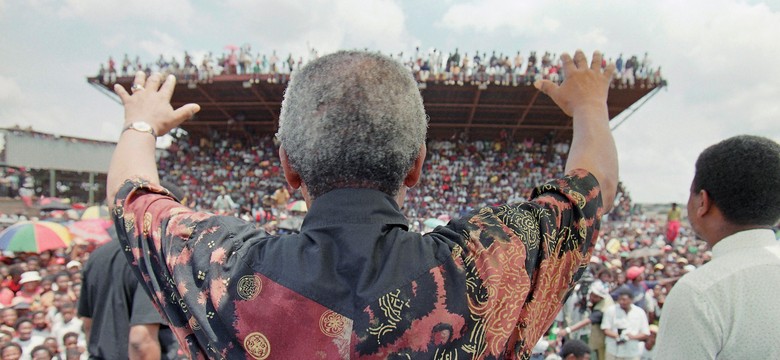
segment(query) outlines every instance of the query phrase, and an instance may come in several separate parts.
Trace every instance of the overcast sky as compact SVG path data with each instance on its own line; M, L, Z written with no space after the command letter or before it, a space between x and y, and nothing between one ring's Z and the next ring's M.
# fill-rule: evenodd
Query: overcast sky
M249 43L254 51L307 56L307 43L323 53L349 47L411 53L415 46L472 53L476 50L527 54L531 50L554 53L601 50L608 57L649 53L654 68L658 64L670 84L614 131L620 157L621 177L636 202L685 202L697 154L710 144L737 134L764 135L780 142L780 44L780 1L573 1L557 2L492 0L470 1L377 1L227 0L218 5L203 1L175 0L162 1L142 0L0 0L0 126L32 126L34 130L70 136L115 141L121 129L122 107L86 83L86 77L94 74L110 55L119 62L125 53L151 63L161 54L181 60L184 49L198 56L209 51L220 53L225 45Z

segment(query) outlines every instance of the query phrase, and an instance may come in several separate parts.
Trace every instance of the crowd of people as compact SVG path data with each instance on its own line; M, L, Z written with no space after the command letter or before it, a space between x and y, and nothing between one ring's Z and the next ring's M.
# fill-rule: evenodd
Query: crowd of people
M468 141L462 138L429 141L425 173L419 184L408 191L404 211L413 229L424 231L426 219L439 219L444 221L461 216L474 209L507 201L514 202L527 199L532 189L548 179L562 174L569 146L566 142L537 142L529 138L522 141L512 141L504 136L492 141ZM277 143L271 135L257 136L242 134L230 140L223 134L214 132L204 137L184 137L173 143L159 158L161 179L180 186L187 196L183 201L192 208L234 214L245 219L265 223L274 221L277 217L289 215L282 205L302 199L300 194L282 195L288 192L278 159ZM631 211L631 196L620 187L619 202L611 216L616 219L624 219ZM500 170L509 166L516 166L523 171L506 173Z
M562 82L561 62L557 54L548 51L538 54L533 50L526 56L519 50L515 54L479 51L460 53L459 49L449 52L433 48L426 51L416 47L412 54L401 52L388 54L406 67L420 83L430 82L462 85L466 84L529 85L538 79L547 79L556 82ZM285 83L293 73L306 63L303 56L294 57L290 52L286 57L272 50L270 54L253 51L249 43L242 46L227 46L225 52L218 56L211 52L205 53L200 60L185 50L183 58L172 57L168 59L161 54L155 62L143 62L139 56L132 58L126 54L120 59L109 58L106 64L100 64L98 78L107 84L114 83L119 76L130 76L137 71L168 73L175 74L180 81L188 83L209 82L217 75L249 75L248 80L258 83L261 79L273 83ZM662 85L664 81L660 66L654 66L648 54L625 56L621 53L615 58L603 58L603 68L609 62L614 62L617 69L613 86L618 88L651 87ZM321 56L313 47L308 53L308 62Z
M0 274L3 278L0 288L0 353L0 359L86 359L86 340L82 325L82 320L76 315L82 279L82 263L89 255L90 250L80 246L67 250L48 251L38 254L17 253L4 255L0 264Z

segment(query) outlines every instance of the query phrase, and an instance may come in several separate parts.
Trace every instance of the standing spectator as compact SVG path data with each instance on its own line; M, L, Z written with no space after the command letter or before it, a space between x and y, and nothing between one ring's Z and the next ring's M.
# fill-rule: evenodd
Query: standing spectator
M286 186L282 186L276 190L272 196L274 202L275 214L278 217L286 212L286 207L290 199L290 195L288 191Z
M79 297L72 291L70 283L71 281L71 275L67 272L63 271L59 272L55 275L55 280L56 290L54 291L54 295L63 295L65 299L75 302ZM80 269L80 267L69 267L68 270L74 269ZM75 262L76 261L70 261L69 265Z
M50 351L53 355L54 354L53 358L57 360L61 360L65 357L64 356L60 354L60 347L57 340L53 337L47 337L45 340L43 345L47 347Z
M22 359L30 359L31 352L33 348L44 343L45 339L44 337L33 335L33 326L32 321L28 318L20 318L17 322L15 327L16 333L16 337L14 337L13 342L19 344L22 350Z
M64 334L61 340L63 344L63 354L61 354L65 359L72 360L78 360L84 357L82 355L85 351L80 347L78 342L79 336L76 332L72 332ZM117 359L122 359L122 357L117 357ZM98 356L96 359L100 359Z
M688 218L694 231L712 247L712 261L687 274L673 287L665 302L656 349L656 359L752 359L780 357L780 312L776 309L780 295L780 247L771 228L780 218L780 144L766 138L744 135L726 139L704 150L696 162L688 205Z
M605 347L607 360L638 360L643 352L641 346L640 342L646 340L650 334L648 320L644 310L633 304L632 291L626 287L621 287L618 291L618 303L605 309L601 325L601 328L606 336Z
M562 347L560 352L560 356L562 360L590 360L590 349L587 344L579 340L573 339L566 342Z
M42 279L37 271L30 271L23 273L19 282L21 288L17 293L12 303L14 304L24 303L29 304L31 308L40 307L40 294L42 290L39 285Z
M53 356L53 355L49 349L44 345L38 345L31 350L31 359L34 360L52 360Z
M420 181L425 157L426 120L420 91L410 73L395 60L373 53L341 52L318 59L302 69L287 88L279 125L280 157L287 183L304 194L309 209L301 233L272 238L241 219L198 212L180 205L158 181L153 134L132 127L121 136L109 170L107 191L115 210L116 227L129 259L192 357L259 358L346 358L351 356L421 358L441 357L525 358L553 320L568 291L580 277L597 238L601 217L613 206L617 183L617 155L608 124L607 94L613 67L601 72L601 53L594 53L591 65L580 50L573 57L563 54L566 79L561 86L542 80L535 85L574 119L574 136L564 176L539 186L529 201L481 208L424 236L410 231L401 209L407 189ZM143 120L162 136L200 109L193 103L174 111L169 104L176 78L137 74L133 96L120 86L114 87L125 104L127 125Z
M83 321L76 317L76 305L72 302L68 301L63 303L60 311L62 315L62 321L52 324L52 333L56 339L61 339L66 334L72 332L79 334L79 342L86 343L86 340L83 331ZM60 345L65 345L61 343Z
M0 331L7 332L14 334L15 330L16 323L18 319L18 315L17 310L11 307L7 307L0 310L0 320L3 324L0 324Z
M589 291L589 302L591 305L590 313L588 317L577 323L558 331L558 336L566 336L588 325L591 325L590 334L588 339L588 343L591 349L595 354L595 360L606 360L605 343L605 334L601 327L605 309L614 306L614 303L608 289L607 285L600 281L597 281L591 284Z
M154 308L148 295L140 285L129 266L118 241L114 239L93 252L84 269L84 279L78 307L78 313L84 323L90 357L96 359L125 359L136 356L149 356L162 354L162 359L170 359L175 356L177 349L172 334L165 324L159 313ZM105 274L113 274L108 278Z
M223 189L220 194L216 199L213 205L213 207L218 213L223 214L231 214L237 206L230 195L225 192Z
M676 203L672 203L671 208L667 215L667 223L666 240L669 245L673 244L677 237L680 229L681 211L678 207Z
M47 322L46 315L43 311L34 311L30 317L33 323L34 328L33 330L33 334L38 336L47 337L51 335L51 328L49 323Z
M21 279L21 276L25 271L21 264L15 264L9 267L9 275L2 281L2 286L6 287L14 293L18 292L22 286L18 283ZM11 304L4 304L3 305L7 306Z
M22 358L22 350L21 346L16 343L12 342L7 342L0 347L0 357L4 360L17 360Z

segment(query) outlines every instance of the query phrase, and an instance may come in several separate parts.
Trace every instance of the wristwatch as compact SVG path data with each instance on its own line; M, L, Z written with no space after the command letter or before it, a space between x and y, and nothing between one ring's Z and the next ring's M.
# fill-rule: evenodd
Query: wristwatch
M130 123L128 126L123 129L122 134L126 131L131 129L136 131L148 133L154 136L155 137L157 137L157 134L149 123L142 121L138 121L136 122Z

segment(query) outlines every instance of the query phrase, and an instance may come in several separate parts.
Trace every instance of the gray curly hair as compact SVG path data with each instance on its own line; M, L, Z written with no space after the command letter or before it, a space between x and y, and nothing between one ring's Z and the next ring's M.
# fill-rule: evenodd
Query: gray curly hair
M393 196L397 194L406 175L412 167L426 138L427 122L421 95L411 74L400 64L388 57L374 53L351 51L341 51L315 60L296 73L286 89L281 111L277 136L288 157L291 168L299 174L313 198L335 189L344 188L367 188L379 190Z

